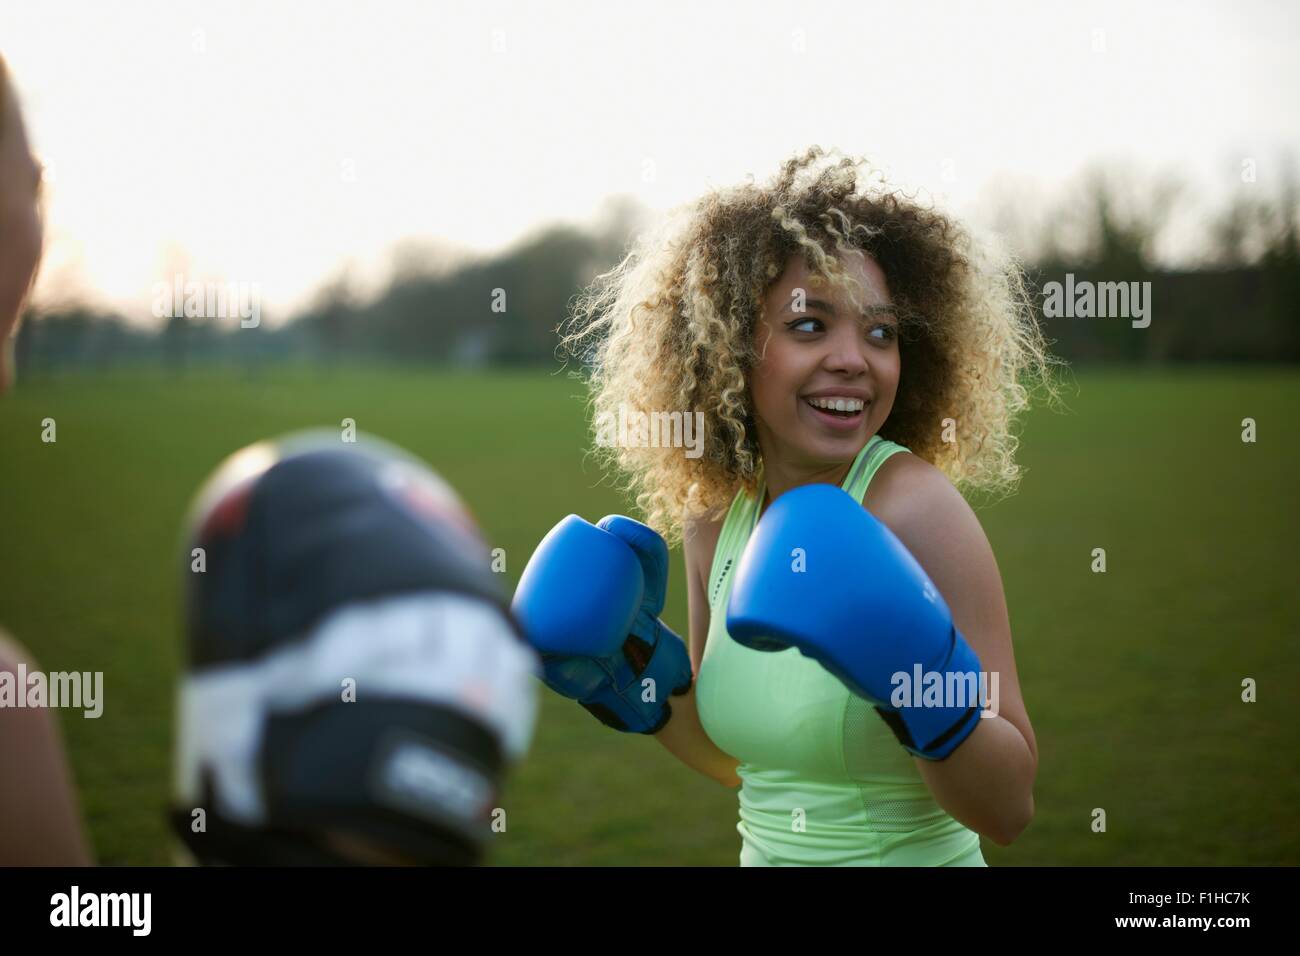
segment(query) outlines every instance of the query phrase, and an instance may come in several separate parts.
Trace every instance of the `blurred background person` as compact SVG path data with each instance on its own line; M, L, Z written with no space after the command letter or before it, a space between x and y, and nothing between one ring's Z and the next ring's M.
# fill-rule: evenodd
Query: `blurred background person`
M89 865L91 856L57 722L46 707L0 706L0 865ZM32 153L5 60L0 55L0 394L12 384L12 338L41 259L42 225L39 207L41 166ZM29 653L0 628L0 672L11 676L15 694L26 694L26 687L18 684L20 665L29 672L39 669Z

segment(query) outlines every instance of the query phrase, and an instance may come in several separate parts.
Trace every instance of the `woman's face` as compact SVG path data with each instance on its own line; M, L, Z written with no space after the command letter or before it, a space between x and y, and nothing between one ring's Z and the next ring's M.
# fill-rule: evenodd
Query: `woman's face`
M34 278L41 255L43 233L38 201L42 168L32 155L12 85L6 78L0 79L4 100L0 110L2 121L0 128L0 393L7 389L9 382L8 348L10 338L21 312L23 302Z
M898 327L884 273L873 259L862 253L839 258L845 272L860 284L858 307L846 292L823 281L813 286L813 274L800 255L794 255L765 296L763 314L755 332L755 343L760 359L751 376L750 388L760 448L766 462L780 461L787 470L814 471L851 461L887 419L895 399L900 373ZM838 412L814 406L819 404L841 408Z

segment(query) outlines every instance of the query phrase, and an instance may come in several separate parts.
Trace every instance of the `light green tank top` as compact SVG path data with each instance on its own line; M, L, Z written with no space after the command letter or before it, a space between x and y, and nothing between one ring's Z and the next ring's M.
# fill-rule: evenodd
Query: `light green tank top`
M725 620L734 569L757 522L761 503L738 491L720 532L708 583L710 626L697 681L697 707L703 727L716 745L740 761L739 832L742 838L740 865L984 866L979 836L939 808L906 751L870 703L855 694L820 665L791 648L777 653L751 650L735 642L726 631ZM856 457L842 487L859 502L881 462L904 447L874 436Z

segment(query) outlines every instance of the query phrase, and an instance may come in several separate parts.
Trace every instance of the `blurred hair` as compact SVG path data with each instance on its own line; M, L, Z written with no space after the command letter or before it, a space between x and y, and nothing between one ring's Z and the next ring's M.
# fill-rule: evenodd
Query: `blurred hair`
M594 421L616 419L621 404L634 411L704 412L703 453L693 460L674 448L600 447L596 454L623 476L647 522L675 544L687 521L720 516L740 487L756 494L761 465L747 380L757 360L753 341L765 294L794 255L802 255L815 280L847 289L857 302L856 287L836 256L859 249L872 256L886 275L900 325L901 376L895 403L879 433L941 469L962 492L1010 493L1020 476L1013 425L1039 384L1054 396L1050 357L1034 315L1022 271L1013 259L976 239L952 219L885 184L878 174L859 175L865 159L832 159L815 146L785 162L769 183L716 190L671 212L659 226L641 235L622 262L583 291L561 333L562 348L585 364ZM958 442L943 442L943 419L956 419Z

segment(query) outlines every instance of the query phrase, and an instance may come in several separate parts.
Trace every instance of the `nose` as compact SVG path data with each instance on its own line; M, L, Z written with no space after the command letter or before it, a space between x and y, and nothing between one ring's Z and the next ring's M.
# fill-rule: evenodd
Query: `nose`
M854 322L837 322L833 333L827 339L827 352L823 360L823 366L826 370L850 377L865 374L869 368L866 353L866 344L862 340L860 327Z

